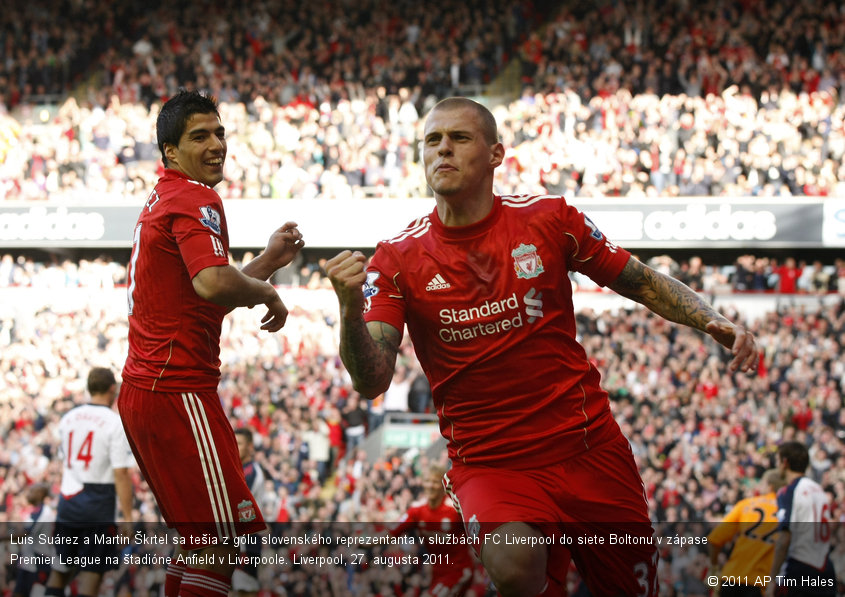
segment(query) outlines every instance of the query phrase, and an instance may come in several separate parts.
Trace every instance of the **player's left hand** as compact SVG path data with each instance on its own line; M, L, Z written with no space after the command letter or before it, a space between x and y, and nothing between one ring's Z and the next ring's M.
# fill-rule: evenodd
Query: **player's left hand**
M287 265L291 262L304 245L302 234L298 229L296 223L289 221L273 232L269 240L263 255L274 264L274 269L278 269Z
M730 349L733 357L729 365L730 371L738 371L751 372L756 371L759 362L760 352L756 339L752 333L743 327L724 320L712 320L705 327L706 332L725 347Z
M288 316L288 310L279 296L275 295L274 299L264 304L268 310L261 320L260 329L271 332L275 332L281 329L284 325Z

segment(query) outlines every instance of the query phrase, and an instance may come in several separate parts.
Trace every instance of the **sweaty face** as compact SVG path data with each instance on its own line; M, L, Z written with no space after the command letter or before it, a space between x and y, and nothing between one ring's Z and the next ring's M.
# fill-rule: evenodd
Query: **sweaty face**
M168 161L168 167L176 169L192 179L207 185L213 187L223 179L223 165L227 150L225 135L225 130L217 115L213 113L205 114L196 113L190 116L185 130L177 146L166 144L165 151Z
M485 139L477 112L470 107L436 109L430 113L425 125L423 155L427 183L437 195L450 196L483 188L483 182L501 160L494 154L493 147Z

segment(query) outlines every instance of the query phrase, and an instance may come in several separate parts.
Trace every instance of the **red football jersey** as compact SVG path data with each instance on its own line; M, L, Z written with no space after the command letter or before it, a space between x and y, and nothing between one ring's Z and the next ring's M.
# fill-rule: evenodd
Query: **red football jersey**
M225 216L221 199L213 189L172 169L167 169L144 206L135 228L131 258L128 271L129 353L123 372L124 379L142 388L165 391L198 391L216 388L219 380L219 349L222 320L228 310L196 295L191 279L205 267L228 265L228 236Z
M433 578L436 583L445 572L458 572L458 579L464 569L473 567L468 538L465 533L462 519L450 500L445 495L440 504L432 509L427 501L415 506L411 506L389 533L393 536L405 535L412 530L417 531L429 554L436 554L431 560Z
M607 393L599 387L600 375L577 340L569 271L580 271L601 285L612 283L622 270L631 254L607 240L587 217L558 196L496 196L491 213L483 220L467 227L444 227L435 211L411 224L401 235L379 244L367 270L365 320L385 322L401 330L406 322L419 360L429 378L443 436L449 441L449 457L458 462L527 468L560 461L620 432L609 409Z

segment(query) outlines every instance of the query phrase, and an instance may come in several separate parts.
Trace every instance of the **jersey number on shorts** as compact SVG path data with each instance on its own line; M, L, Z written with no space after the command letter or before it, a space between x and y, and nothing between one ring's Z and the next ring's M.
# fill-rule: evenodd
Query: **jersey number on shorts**
M67 464L68 468L72 468L72 462L74 458L78 461L84 462L84 468L87 470L93 457L91 453L93 442L93 431L89 431L84 438L75 456L73 454L73 431L70 431L68 438L67 452L68 458Z

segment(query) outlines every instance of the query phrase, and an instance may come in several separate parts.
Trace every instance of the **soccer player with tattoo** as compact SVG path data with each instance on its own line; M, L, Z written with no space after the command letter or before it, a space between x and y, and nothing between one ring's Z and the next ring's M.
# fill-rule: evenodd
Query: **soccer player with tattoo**
M480 539L480 558L501 596L565 594L565 576L571 558L593 595L657 595L657 555L642 482L630 446L613 417L598 371L577 338L569 272L580 272L667 319L706 333L731 352L730 371L755 370L759 357L755 337L744 328L728 320L689 287L646 266L604 236L589 218L558 196L496 195L493 190L494 172L506 156L493 114L478 102L458 97L439 101L426 118L422 148L426 179L435 196L436 208L395 237L379 244L369 266L362 252L343 251L325 264L340 304L340 354L357 390L369 399L382 394L390 384L405 325L428 380L452 464L446 481L469 534ZM562 545L556 534L566 532L584 539L617 535L626 545L591 542Z

